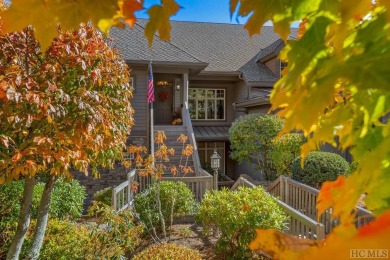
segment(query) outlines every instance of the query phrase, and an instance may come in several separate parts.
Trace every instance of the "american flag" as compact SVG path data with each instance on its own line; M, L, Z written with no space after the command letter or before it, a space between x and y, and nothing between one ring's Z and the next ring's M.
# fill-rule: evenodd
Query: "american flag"
M153 79L152 66L150 62L149 65L149 69L148 67L149 72L148 77L148 85L147 94L148 104L154 102L154 94Z

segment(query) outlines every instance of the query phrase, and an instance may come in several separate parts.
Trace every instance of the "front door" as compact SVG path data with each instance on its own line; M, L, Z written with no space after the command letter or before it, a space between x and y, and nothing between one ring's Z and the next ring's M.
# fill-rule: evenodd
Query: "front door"
M155 124L169 124L172 122L173 102L173 87L172 85L162 86L156 85L155 88L155 97L154 120Z

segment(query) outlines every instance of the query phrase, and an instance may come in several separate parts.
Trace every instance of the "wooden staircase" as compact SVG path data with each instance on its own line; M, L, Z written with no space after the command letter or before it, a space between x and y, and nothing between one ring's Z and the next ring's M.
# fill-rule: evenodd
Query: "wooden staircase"
M165 142L168 148L172 148L175 150L175 154L173 156L169 156L170 160L169 162L165 162L164 165L168 167L172 165L179 167L180 164L192 167L192 170L195 171L194 167L194 163L193 156L190 156L188 159L184 156L182 157L183 144L177 140L180 135L183 134L187 136L187 126L183 125L154 125L154 132L160 131L164 131L167 138ZM155 144L155 152L158 148ZM186 143L189 144L189 142Z
M300 238L306 238L316 240L322 240L333 228L339 224L338 221L333 219L331 208L327 209L322 215L317 218L318 214L316 207L319 191L309 186L296 181L284 176L280 176L266 189L270 194L276 197L279 204L289 218L285 232ZM374 220L375 216L369 211L360 207L356 207L356 220L355 224L357 228L359 228ZM252 180L246 178L242 175L235 183L231 189L234 190L241 186L252 188L256 187Z

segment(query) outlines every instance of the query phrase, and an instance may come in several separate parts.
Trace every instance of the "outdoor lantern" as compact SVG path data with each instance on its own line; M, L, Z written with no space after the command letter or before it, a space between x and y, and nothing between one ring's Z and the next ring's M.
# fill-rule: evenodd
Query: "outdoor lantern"
M215 148L214 152L210 158L211 160L211 167L214 171L214 189L217 190L218 190L218 171L220 168L220 161L221 157L218 154L216 149Z
M180 89L180 84L179 80L176 84L176 86L175 86L177 91L181 90Z
M211 160L211 168L215 171L216 171L220 169L220 161L221 157L218 154L216 149L215 148L214 152L210 158Z

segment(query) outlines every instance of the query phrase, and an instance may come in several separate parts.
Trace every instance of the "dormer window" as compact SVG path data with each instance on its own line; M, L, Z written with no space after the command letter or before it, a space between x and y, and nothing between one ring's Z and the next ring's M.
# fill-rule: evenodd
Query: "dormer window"
M282 71L288 66L288 62L286 61L280 61L280 77L282 77Z

